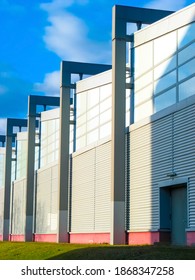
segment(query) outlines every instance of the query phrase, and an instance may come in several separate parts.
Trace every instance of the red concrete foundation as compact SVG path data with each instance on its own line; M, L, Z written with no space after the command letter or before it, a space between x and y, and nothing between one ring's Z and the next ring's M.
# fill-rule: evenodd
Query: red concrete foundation
M159 232L129 232L128 234L128 238L127 238L129 246L130 245L144 245L146 244L151 245L157 242L160 242L160 236Z
M57 242L57 234L34 234L34 241L37 242Z
M95 243L97 244L108 243L109 245L110 241L110 233L70 233L70 243L74 243L85 244L89 243L91 244Z
M0 241L3 241L3 235L0 235Z
M22 235L12 235L14 234L10 235L10 241L20 242L25 241L25 235L20 234Z
M189 231L191 232L186 232L187 245L190 246L195 245L195 231Z

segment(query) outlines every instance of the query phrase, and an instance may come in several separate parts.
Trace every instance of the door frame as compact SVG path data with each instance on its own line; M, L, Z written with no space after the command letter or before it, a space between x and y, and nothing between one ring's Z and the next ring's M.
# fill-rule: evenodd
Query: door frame
M189 210L188 204L189 206L188 199L188 186L189 178L187 177L183 177L179 178L172 178L174 179L159 182L158 186L159 188L159 231L160 233L163 232L163 228L160 227L161 208L160 199L161 199L160 194L163 188L164 189L170 189L181 186L182 187L186 186L187 198L186 204L187 210L187 218L186 216L187 221L186 223L186 227L185 231L187 231L187 229L189 226ZM170 239L169 237L171 243L171 226L170 229ZM187 243L187 239L186 237L186 241Z

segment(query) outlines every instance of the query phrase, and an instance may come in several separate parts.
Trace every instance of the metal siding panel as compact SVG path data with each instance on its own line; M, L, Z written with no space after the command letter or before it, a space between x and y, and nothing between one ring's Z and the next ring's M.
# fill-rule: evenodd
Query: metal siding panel
M100 232L105 231L110 231L110 219L111 215L110 211L111 207L111 142L108 142L108 143L101 145L96 148L96 171L95 194L95 230Z
M51 233L56 233L57 231L57 215L58 211L57 207L58 189L58 175L57 171L58 169L58 165L55 165L50 167L46 169L39 169L37 176L37 184L36 207L36 233L46 233L44 234Z
M71 232L103 232L110 231L110 202L111 180L111 142L106 142L108 143L103 144L76 156L72 159L73 161L73 165L71 199L71 204L72 208L71 215Z
M13 187L13 193L12 212L12 229L11 233L14 234L24 234L25 232L25 219L26 199L26 179L22 179L24 180L15 181Z
M185 176L189 177L188 188L188 227L195 227L195 159L195 117L195 105L191 105L182 110L174 113L174 169L178 176L179 177L185 177Z
M0 188L0 234L3 234L3 221L4 207L4 188Z
M161 181L166 179L166 174L171 171L172 165L172 116L167 116L163 118L131 131L130 134L130 182L129 215L129 230L133 231L152 230L159 228L159 196L158 183Z

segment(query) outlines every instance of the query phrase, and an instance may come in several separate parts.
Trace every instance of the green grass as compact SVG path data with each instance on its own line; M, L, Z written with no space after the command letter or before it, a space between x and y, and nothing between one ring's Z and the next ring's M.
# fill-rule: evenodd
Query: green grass
M29 243L21 242L0 242L0 260L195 260L195 248L193 247L159 246L151 246L147 245L143 246L121 246L99 245L84 245L72 244L40 243L31 242Z

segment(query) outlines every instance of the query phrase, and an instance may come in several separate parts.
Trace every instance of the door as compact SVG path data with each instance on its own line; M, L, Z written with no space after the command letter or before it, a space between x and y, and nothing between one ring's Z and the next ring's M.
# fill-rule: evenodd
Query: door
M185 187L176 187L170 189L171 199L171 236L172 244L179 245L185 245L186 243L186 234L185 230L187 226L187 188Z

